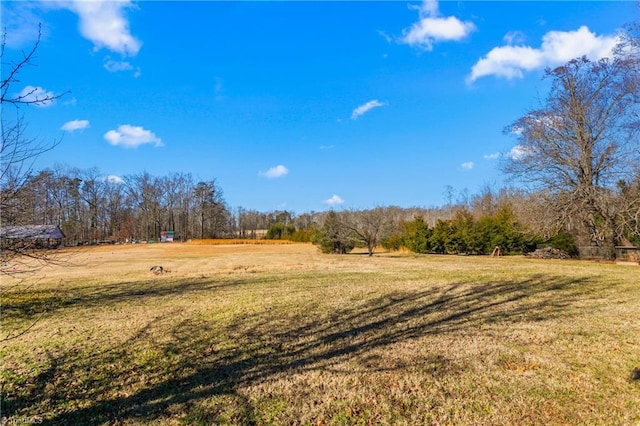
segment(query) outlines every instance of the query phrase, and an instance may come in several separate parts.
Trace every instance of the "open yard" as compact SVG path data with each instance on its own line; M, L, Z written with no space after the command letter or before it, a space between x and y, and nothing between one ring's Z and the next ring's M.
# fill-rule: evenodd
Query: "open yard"
M2 278L2 376L2 415L7 423L34 422L70 425L99 424L282 424L329 425L333 424L482 425L640 425L640 382L633 370L640 367L640 267L576 261L549 261L515 258L432 256L386 253L370 257L363 255L322 255L312 245L193 245L176 243L58 250L56 264L46 266L21 280ZM168 272L155 276L149 268L161 264Z

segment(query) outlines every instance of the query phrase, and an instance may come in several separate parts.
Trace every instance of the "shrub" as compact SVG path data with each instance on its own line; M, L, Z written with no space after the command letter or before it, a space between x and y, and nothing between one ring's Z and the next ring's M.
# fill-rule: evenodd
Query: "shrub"
M381 246L387 250L398 251L402 248L406 246L405 243L405 239L403 235L394 234L381 239Z
M355 240L350 232L340 220L337 213L330 211L327 215L324 225L317 231L313 232L311 242L319 247L323 253L345 254L353 250L355 246Z
M274 223L269 226L267 233L264 238L267 239L273 239L277 240L284 239L291 239L290 237L294 234L296 230L294 225L285 225L281 223Z
M432 233L427 224L426 224L421 216L416 216L412 222L409 222L404 225L405 230L404 237L404 246L416 253L426 253L430 252L430 246L429 239Z

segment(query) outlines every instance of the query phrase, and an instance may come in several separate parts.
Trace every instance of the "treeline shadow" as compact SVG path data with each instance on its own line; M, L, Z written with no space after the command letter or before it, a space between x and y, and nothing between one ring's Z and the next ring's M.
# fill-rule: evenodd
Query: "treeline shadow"
M142 331L121 346L87 356L70 352L50 356L48 369L33 379L35 384L28 399L3 401L5 413L23 413L44 397L53 402L74 398L80 401L75 408L53 411L46 419L48 424L108 424L134 420L150 422L173 416L176 405L187 411L203 400L222 396L235 402L235 414L230 422L240 424L260 424L257 410L240 390L244 387L263 383L281 374L330 369L342 360L365 355L371 351L426 336L472 332L487 324L505 324L562 318L584 307L584 301L595 288L596 281L589 278L573 279L540 275L523 280L480 284L455 283L412 292L393 291L351 307L311 310L299 315L275 317L268 312L253 312L236 318L221 330L218 324L196 318L178 321L165 330L171 337L170 342L158 345L152 337ZM155 345L159 351L180 361L179 369L156 366L152 360L146 365L132 367L124 360L119 360L111 381L96 377L87 396L71 393L63 386L75 377L60 378L76 371L92 372L93 365L112 362L120 354L126 354L124 347L141 344ZM123 379L144 370L158 379L126 395L108 397ZM103 303L137 295L115 292L98 295L83 302ZM212 410L197 417L205 423L222 422L219 412ZM198 291L197 283L172 287L175 292ZM223 285L249 285L252 280L248 277L241 280L229 281ZM47 390L47 384L54 380L62 387ZM149 290L148 295L158 295L167 290ZM375 364L372 369L385 368Z
M251 283L245 279L226 278L222 279L216 276L205 276L197 278L172 277L168 275L140 281L125 281L102 285L75 286L69 287L62 282L57 286L52 284L44 288L34 288L30 286L19 287L3 292L2 309L2 315L4 320L28 319L40 314L55 315L61 310L77 307L88 308L99 306L116 306L120 304L130 304L137 299L148 301L149 299L209 292L214 290L235 289ZM275 282L275 278L260 277L262 283Z

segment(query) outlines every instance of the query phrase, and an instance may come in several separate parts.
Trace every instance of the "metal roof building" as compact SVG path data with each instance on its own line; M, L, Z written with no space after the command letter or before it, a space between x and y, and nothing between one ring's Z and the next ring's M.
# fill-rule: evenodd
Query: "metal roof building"
M30 239L45 239L60 240L64 238L65 236L61 229L57 226L53 225L24 225L20 226L0 226L0 239L21 239L25 240Z

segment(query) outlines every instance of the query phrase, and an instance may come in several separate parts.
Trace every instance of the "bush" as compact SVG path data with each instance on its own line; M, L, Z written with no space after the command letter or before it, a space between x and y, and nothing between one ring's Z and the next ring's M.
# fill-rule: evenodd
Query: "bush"
M394 251L398 251L405 246L405 241L404 236L400 235L393 235L385 237L381 240L381 245L384 249Z
M433 230L429 239L429 243L431 252L442 254L446 253L445 248L451 232L450 221L438 220Z
M324 233L320 230L315 232L312 237L311 242L319 247L320 251L325 254L345 254L351 252L355 246L355 240L342 240L331 236Z
M415 253L430 253L430 246L429 239L432 233L427 224L426 224L421 216L416 216L412 222L409 222L404 225L405 230L404 239L404 246Z
M496 246L500 248L503 253L510 254L522 253L529 246L533 245L540 240L533 237L527 237L521 225L517 222L512 209L507 205L498 210L494 215L483 216L477 222L467 209L458 210L452 220L439 220L433 229L429 229L421 217L417 217L411 222L405 224L404 245L410 250L418 253L479 254L491 254Z
M267 239L274 239L278 240L283 239L291 239L291 237L296 231L294 225L285 225L281 223L274 223L269 226L267 233L264 238Z
M311 240L312 235L314 231L312 230L296 230L290 237L289 239L294 242L310 242Z
M323 227L312 234L311 242L319 247L322 253L346 254L352 251L356 243L352 235L339 219L338 215L331 210L327 215Z

